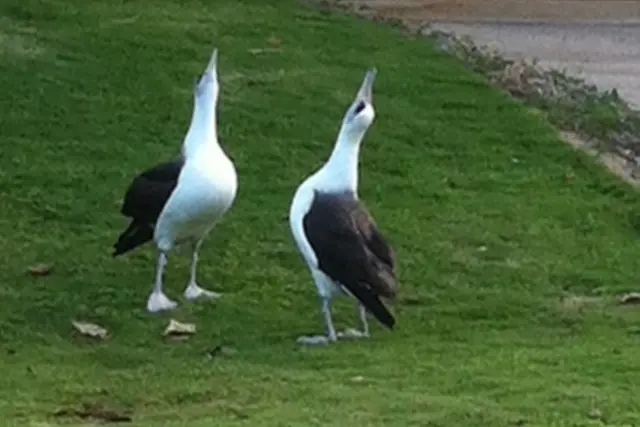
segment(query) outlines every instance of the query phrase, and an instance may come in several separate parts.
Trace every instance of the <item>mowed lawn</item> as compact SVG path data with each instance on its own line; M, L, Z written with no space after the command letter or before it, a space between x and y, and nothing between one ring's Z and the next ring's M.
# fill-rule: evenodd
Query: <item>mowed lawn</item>
M640 309L615 304L617 294L638 289L640 208L635 192L560 142L541 118L492 88L422 40L410 40L388 27L304 8L291 1L171 1L7 0L0 5L0 125L1 145L0 286L0 417L3 426L87 425L91 421L53 415L56 411L96 404L132 415L134 426L459 426L627 426L640 424L638 372L640 368ZM397 251L402 298L393 306L399 321L394 333L373 325L372 339L320 348L299 348L294 341L298 335L324 331L315 289L289 235L286 217L295 187L328 157L343 114L369 65L379 68L374 94L377 118L365 141L361 161L361 195ZM151 316L144 309L152 281L155 255L151 246L119 259L111 259L111 246L126 222L119 214L120 199L135 173L177 154L191 115L193 81L203 69L214 45L219 47L222 88L219 113L221 139L237 166L240 188L235 206L206 242L201 255L200 284L226 293L218 302L185 302L173 313ZM188 276L188 255L171 256L166 281L168 295L179 298ZM185 342L166 342L161 335L170 317L197 325L197 334ZM73 319L98 323L112 332L109 339L97 342L77 335L70 323ZM335 303L336 323L342 328L356 322L352 302ZM54 265L49 277L32 277L26 270L39 262Z

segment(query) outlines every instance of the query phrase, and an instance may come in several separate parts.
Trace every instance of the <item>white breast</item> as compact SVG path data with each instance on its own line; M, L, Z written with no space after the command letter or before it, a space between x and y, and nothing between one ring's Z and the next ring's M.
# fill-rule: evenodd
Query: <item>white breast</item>
M203 154L186 161L180 174L177 186L159 217L155 230L155 239L160 249L169 250L177 242L187 239L200 237L211 229L219 218L223 216L231 207L235 199L237 191L237 175L233 164L225 155L208 156L202 152L198 154Z
M317 258L305 235L303 223L304 216L308 213L314 198L314 188L313 181L314 175L301 184L296 191L290 208L289 217L290 228L297 246L303 257L310 268L318 268Z
M319 179L318 173L305 181L297 190L294 196L290 210L289 216L290 228L297 246L307 264L320 296L329 298L340 291L340 285L331 280L326 274L319 269L318 259L313 249L305 235L303 221L304 217L311 208L317 187L316 184Z

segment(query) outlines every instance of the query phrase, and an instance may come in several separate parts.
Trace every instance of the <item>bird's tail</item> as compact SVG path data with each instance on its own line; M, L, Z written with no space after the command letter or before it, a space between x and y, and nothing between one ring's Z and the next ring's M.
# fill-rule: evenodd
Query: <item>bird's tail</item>
M379 295L390 300L394 300L397 296L399 285L395 273L391 267L387 265L381 265L377 272L375 279L375 287Z
M147 224L138 223L134 219L124 232L123 231L116 242L113 246L114 250L113 255L115 257L125 253L135 248L144 244L153 238L153 228Z
M356 286L354 290L350 290L353 294L368 311L381 323L389 329L393 329L395 325L396 321L394 317L378 296L364 287Z

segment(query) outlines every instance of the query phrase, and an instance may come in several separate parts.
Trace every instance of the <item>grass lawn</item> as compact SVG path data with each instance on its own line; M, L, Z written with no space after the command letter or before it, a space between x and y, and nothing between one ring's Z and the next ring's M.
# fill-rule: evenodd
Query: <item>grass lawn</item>
M89 421L51 415L60 409L97 405L131 413L134 426L469 426L627 426L639 424L640 315L637 308L616 306L614 296L638 287L640 205L635 192L559 141L549 125L422 41L405 38L392 29L340 15L307 10L290 1L200 1L6 0L0 6L0 131L2 135L0 246L5 259L0 268L0 417L3 426L89 425ZM372 339L321 348L298 348L295 337L324 330L314 287L289 235L286 217L295 186L328 157L343 113L360 84L365 69L373 64L379 69L374 96L378 115L362 149L361 194L397 251L403 298L395 305L399 327L392 334L374 325ZM144 306L152 281L155 254L150 246L116 261L110 257L111 245L126 222L119 214L119 201L134 174L177 153L190 119L192 80L201 72L215 43L220 49L221 92L220 131L224 145L237 164L240 186L235 206L205 244L201 259L201 285L227 293L217 302L182 303L175 313L151 316ZM177 298L186 283L189 258L173 255L167 271L167 294ZM198 324L198 333L186 342L168 343L160 337L169 317ZM113 336L99 343L77 336L70 323L74 319L95 322L109 329ZM356 321L350 301L334 305L337 325L344 328ZM33 277L25 271L37 262L54 265L49 277ZM215 358L206 357L217 345L233 349Z

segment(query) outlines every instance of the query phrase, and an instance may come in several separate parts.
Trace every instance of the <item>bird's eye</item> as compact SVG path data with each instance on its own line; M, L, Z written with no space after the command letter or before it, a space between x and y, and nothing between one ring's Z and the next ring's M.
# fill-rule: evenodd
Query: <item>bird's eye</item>
M362 101L360 101L358 105L357 104L356 108L354 112L354 115L356 115L363 111L365 107L365 103Z

